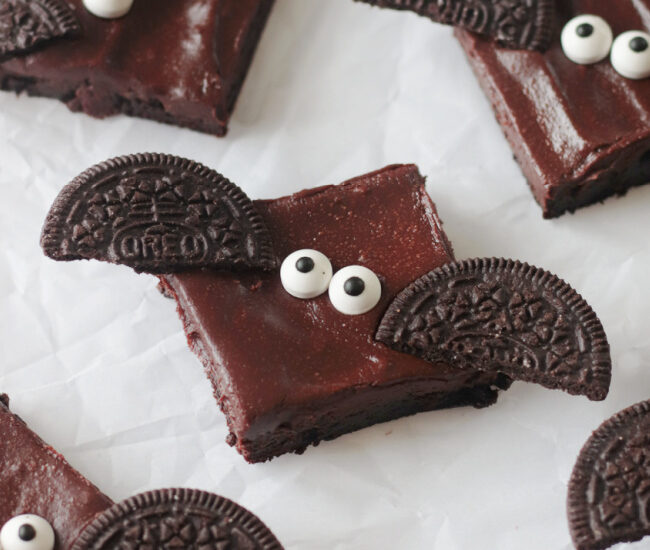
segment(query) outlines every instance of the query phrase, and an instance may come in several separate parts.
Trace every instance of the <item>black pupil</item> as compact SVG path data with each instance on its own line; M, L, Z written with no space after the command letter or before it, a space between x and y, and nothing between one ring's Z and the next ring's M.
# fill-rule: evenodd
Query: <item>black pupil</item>
M583 38L589 37L593 34L594 28L591 24L587 23L584 23L579 25L576 29L576 31L577 35Z
M315 265L313 259L306 257L302 257L297 260L296 264L296 268L299 272L304 273L308 273L312 271Z
M363 280L356 276L350 278L345 281L344 286L344 290L348 295L353 296L358 296L364 292L365 288L365 284Z
M632 51L637 52L641 52L645 51L648 47L648 43L646 39L640 36L638 36L630 40L629 46Z
M36 532L34 528L31 524L24 524L19 527L18 534L19 538L24 541L30 541L34 539L36 535Z

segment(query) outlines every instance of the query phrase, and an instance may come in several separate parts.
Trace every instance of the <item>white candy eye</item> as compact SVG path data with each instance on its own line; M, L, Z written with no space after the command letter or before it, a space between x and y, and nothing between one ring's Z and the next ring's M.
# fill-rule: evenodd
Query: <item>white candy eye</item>
M561 35L561 42L564 53L573 62L579 64L594 64L606 58L612 46L613 34L610 25L602 18L595 15L580 15L570 20L563 29Z
M134 0L83 0L84 5L89 12L98 17L109 19L118 18L123 16L130 11Z
M335 308L340 312L347 315L358 315L363 314L373 309L379 301L381 296L381 284L374 272L367 268L360 266L348 266L338 271L333 277L329 287L329 298Z
M614 42L611 53L611 62L615 70L624 77L630 79L643 79L650 76L650 34L642 31L627 31L618 36Z
M4 524L0 532L0 549L5 550L53 550L55 542L55 535L52 527L46 520L38 516L29 514L14 517Z
M281 280L286 291L294 297L305 299L314 298L322 294L327 290L332 278L332 266L328 258L320 252L310 249L304 249L293 252L283 261L280 272Z

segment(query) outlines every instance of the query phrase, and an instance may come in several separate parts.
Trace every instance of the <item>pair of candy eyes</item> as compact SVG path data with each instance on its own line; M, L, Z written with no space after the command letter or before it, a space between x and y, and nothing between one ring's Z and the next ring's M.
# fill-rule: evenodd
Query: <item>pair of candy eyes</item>
M355 265L344 267L334 274L330 260L325 255L318 251L310 249L304 249L293 252L283 261L280 272L282 285L287 292L296 298L305 299L314 298L328 291L330 300L333 306L340 312L347 315L358 315L363 314L373 309L379 301L381 296L381 284L376 274L366 267Z
M617 72L627 79L642 79L650 76L650 34L642 31L628 31L621 34L614 40L612 29L604 19L595 15L581 15L570 20L563 29L561 36L561 42L564 53L572 61L579 64L595 64L610 55L612 65Z
M4 524L0 532L0 550L53 550L55 542L55 535L52 526L44 519L31 513L14 517Z

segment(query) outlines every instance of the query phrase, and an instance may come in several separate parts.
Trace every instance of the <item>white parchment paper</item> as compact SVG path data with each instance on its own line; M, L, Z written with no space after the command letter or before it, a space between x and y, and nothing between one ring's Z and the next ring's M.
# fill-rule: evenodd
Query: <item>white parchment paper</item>
M650 245L650 186L554 221L544 221L451 31L412 15L374 9L345 0L278 0L225 140L123 116L100 122L71 112L55 101L0 95L0 390L11 395L13 409L114 500L156 487L191 485L232 498L261 516L289 549L565 550L571 548L565 513L567 482L579 450L592 430L615 411L650 397ZM146 151L169 152L202 161L237 182L253 198L273 198L306 188L340 181L395 162L418 162L459 258L478 256L515 257L552 270L575 286L599 313L609 335L615 364L610 398L600 404L518 382L488 410L465 409L422 414L366 429L308 450L303 456L287 455L266 464L250 466L223 441L228 431L198 361L188 349L173 303L159 296L153 277L135 275L130 269L88 262L63 264L44 259L38 245L40 228L50 203L64 184L92 164L116 155ZM650 548L648 540L625 548Z

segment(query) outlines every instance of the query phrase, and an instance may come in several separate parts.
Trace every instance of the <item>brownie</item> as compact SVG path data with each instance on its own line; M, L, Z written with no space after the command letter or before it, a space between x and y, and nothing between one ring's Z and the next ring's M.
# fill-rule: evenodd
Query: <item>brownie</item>
M112 20L98 18L84 8L82 0L67 0L81 30L40 43L35 51L13 55L0 64L0 89L56 98L64 102L70 109L101 118L121 113L151 119L221 136L226 133L228 121L274 0L137 0L128 14L121 18ZM11 9L5 25L12 25Z
M491 104L536 199L542 207L544 217L551 218L626 191L650 181L650 80L629 80L617 74L608 58L595 65L577 65L566 57L560 44L560 31L567 21L580 14L595 14L604 18L611 26L615 36L632 29L646 29L650 0L619 0L613 3L596 0L558 0L556 4L558 22L551 48L545 53L506 50L479 36L457 29L456 33Z
M252 513L226 498L199 490L183 488L158 489L139 494L115 504L70 466L65 459L34 434L20 418L9 411L7 395L0 395L0 544L4 550L39 548L57 550L91 550L189 548L215 548L233 550L282 550L282 545L264 523Z
M254 202L269 231L280 260L298 249L317 249L330 259L335 270L357 263L374 271L381 281L382 295L378 305L365 315L347 316L334 309L326 293L308 301L294 298L283 288L278 272L223 273L204 269L160 277L165 293L175 297L190 346L203 363L230 428L229 442L250 462L260 462L288 452L303 452L307 446L380 422L423 411L463 405L486 406L496 401L498 387L507 387L509 380L502 375L459 370L440 362L433 364L391 349L373 338L385 309L398 292L423 273L453 260L453 252L416 166L392 166L338 185L308 190L276 200Z
M30 513L40 516L50 523L56 534L55 550L62 550L70 548L84 526L98 514L109 508L114 503L68 464L65 459L33 433L20 418L9 411L7 396L0 396L0 490L0 528L14 516Z

